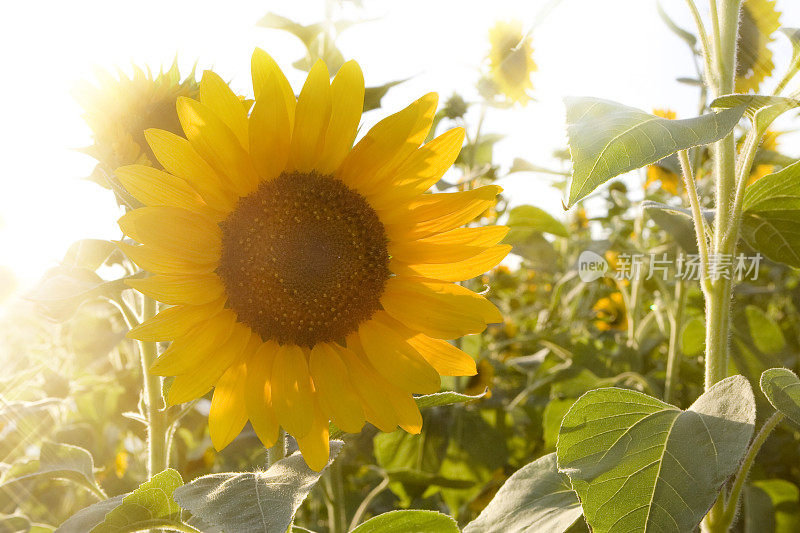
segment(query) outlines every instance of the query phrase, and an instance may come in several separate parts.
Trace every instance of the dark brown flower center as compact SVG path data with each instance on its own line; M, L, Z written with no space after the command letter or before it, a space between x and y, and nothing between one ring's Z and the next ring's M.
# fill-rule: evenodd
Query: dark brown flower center
M254 192L238 201L237 206L222 223L222 255L217 271L225 286L229 307L237 313L239 319L264 339L310 347L320 342L341 340L380 309L380 298L390 274L386 232L376 213L362 196L334 178L314 173L285 173L273 180L264 183Z

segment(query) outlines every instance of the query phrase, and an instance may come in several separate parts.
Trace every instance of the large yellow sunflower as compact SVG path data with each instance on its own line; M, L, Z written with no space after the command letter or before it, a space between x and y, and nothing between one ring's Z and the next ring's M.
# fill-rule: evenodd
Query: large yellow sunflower
M510 247L497 244L508 231L504 226L461 228L494 203L500 188L494 185L450 194L424 194L454 162L465 136L461 128L452 129L420 147L431 126L438 98L430 93L376 124L354 147L365 93L362 73L355 61L344 64L331 83L325 63L315 63L297 99L275 61L258 48L251 59L255 102L250 116L219 75L205 71L200 84L200 101L179 97L176 108L186 138L159 129L145 131L150 147L165 171L137 164L117 169L118 180L146 206L129 212L118 221L125 234L142 245L120 244L130 258L155 276L129 282L138 291L171 306L129 333L142 341L174 341L150 369L158 375L176 375L167 399L171 404L189 401L214 389L209 418L211 438L217 450L227 446L249 420L265 447L273 445L282 427L295 437L309 466L318 470L327 463L329 419L346 432L358 432L367 420L385 432L400 427L412 433L420 432L422 420L411 393L432 393L440 389L440 375L475 375L475 361L445 340L482 331L487 324L502 321L499 311L487 299L453 282L474 278L499 263Z

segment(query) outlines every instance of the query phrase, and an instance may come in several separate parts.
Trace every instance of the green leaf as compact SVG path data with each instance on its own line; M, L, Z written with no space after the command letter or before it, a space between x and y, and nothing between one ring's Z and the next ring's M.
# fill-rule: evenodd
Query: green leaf
M155 475L132 492L123 497L120 503L107 513L103 521L91 529L91 533L125 533L139 531L146 529L180 523L181 509L172 497L174 490L183 485L183 480L178 472L172 469L168 469Z
M676 35L688 44L692 51L696 50L697 39L695 35L677 25L666 13L662 7L661 2L657 2L657 8L658 14L670 30Z
M686 252L690 254L696 254L698 250L696 232L694 226L694 221L690 210L652 201L643 201L641 205L642 212L650 217L654 222L675 239L676 243ZM713 223L714 210L703 209L702 214L709 224Z
M751 337L758 350L765 354L774 354L783 350L786 344L783 334L778 324L770 318L759 308L749 304L745 309L746 317Z
M505 533L529 531L545 531L555 533L566 531L583 513L577 495L572 489L568 477L558 471L556 453L550 453L530 463L512 475L503 485L492 500L476 519L464 528L464 533Z
M285 31L293 35L302 41L306 47L310 47L315 38L324 30L323 26L319 24L303 25L295 22L285 17L270 12L263 16L256 24L257 26Z
M60 322L67 320L72 317L82 304L92 299L104 297L112 298L129 288L126 284L124 278L111 281L105 281L92 270L85 268L58 266L47 271L38 285L27 298L34 303L39 311L49 319Z
M776 96L731 94L719 97L710 103L710 107L720 109L729 109L745 107L745 115L751 119L755 127L763 134L772 122L783 113L800 106L800 101L791 98Z
M756 480L745 487L744 496L744 533L762 533L766 532L781 533L793 533L800 530L800 491L797 486L790 482L782 479Z
M751 247L773 260L800 268L800 160L775 173L763 177L748 187L745 192L743 206L742 235Z
M539 208L529 205L521 205L510 210L508 220L505 224L510 227L510 231L505 240L507 242L515 242L522 241L536 233L547 233L563 237L568 237L568 233L564 225L547 212Z
M69 267L85 268L94 271L104 264L111 255L119 250L115 244L109 241L94 239L84 239L76 242L71 245L62 261L62 265Z
M477 395L470 395L458 393L451 391L445 391L437 393L414 397L415 402L420 410L432 407L464 403L481 399L485 397L486 391Z
M705 348L705 337L706 333L705 322L702 317L695 317L684 324L680 337L681 351L685 356L692 357L697 356L703 353Z
M733 376L716 383L686 411L636 391L612 388L589 391L575 403L563 420L557 448L559 470L567 474L582 503L585 518L594 532L641 531L673 531L679 533L694 530L716 500L721 486L735 471L744 455L753 432L755 420L755 398L748 382L743 376Z
M407 78L405 79L393 81L379 86L369 87L365 89L363 110L361 111L365 112L376 109L381 107L382 103L382 99L388 92L392 88L406 81L411 78Z
M456 522L448 516L434 511L418 510L409 510L407 511L394 511L382 514L368 520L351 531L351 533L393 533L397 532L410 533L460 533Z
M744 106L685 120L671 120L655 116L640 110L609 101L592 98L566 98L568 134L571 158L573 163L573 174L566 207L568 208L613 177L656 162L678 151L715 142L729 134L746 111Z
M28 463L15 473L14 478L5 480L0 486L2 490L13 490L11 486L39 478L60 479L65 479L76 483L99 495L102 491L94 478L94 464L91 454L83 448L67 444L45 441L41 447L39 460Z
M277 462L265 471L219 473L200 477L175 490L173 497L178 504L208 524L229 532L254 531L269 533L285 533L289 526L295 513L319 479L322 473L311 470L306 464L301 454L297 452ZM328 465L334 459L343 445L342 441L335 440L330 442L331 453Z
M762 390L773 407L795 423L800 425L800 380L791 370L784 368L772 368L764 372L761 377L760 384Z
M123 494L99 502L80 510L65 521L55 530L55 533L85 533L91 531L92 528L103 522L107 514L122 503L123 498L128 494Z
M536 165L522 158L514 158L511 166L508 171L509 174L520 172L529 172L538 173L561 176L568 176L570 173Z

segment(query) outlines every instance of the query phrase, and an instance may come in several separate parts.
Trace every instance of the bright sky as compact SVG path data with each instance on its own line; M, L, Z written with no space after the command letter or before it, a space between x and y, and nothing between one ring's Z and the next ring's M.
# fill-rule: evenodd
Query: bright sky
M0 178L0 285L4 269L11 269L23 289L31 286L46 269L57 264L71 242L84 238L118 238L116 205L110 193L80 178L89 174L95 162L72 149L90 144L89 132L69 91L79 79L92 79L92 67L129 69L130 65L168 66L177 52L183 72L198 60L200 70L213 67L242 94L250 94L249 56L257 45L269 51L285 69L297 91L304 76L289 65L302 54L302 44L287 34L254 26L268 10L307 24L322 19L323 0L270 2L228 1L140 0L136 2L102 1L14 2L5 7L0 27L0 51L4 72L0 92L4 124L0 134L3 168ZM486 52L488 28L498 19L518 19L533 30L535 57L540 69L535 78L537 102L525 108L496 112L488 117L484 131L508 135L496 149L497 161L507 167L515 156L546 166L551 164L550 154L565 145L562 96L587 95L613 99L639 108L670 107L686 118L696 109L696 91L673 80L694 74L688 49L663 24L656 13L655 0L500 0L486 1L366 0L363 12L348 8L348 14L374 20L352 28L341 36L339 44L346 58L359 60L369 86L412 76L411 80L389 93L383 110L372 112L366 119L369 124L428 91L438 91L444 101L454 90L471 97ZM541 175L516 174L501 182L514 203L532 203L558 214L561 198ZM794 0L778 0L784 26L800 26L800 4ZM683 2L662 0L676 20L690 27ZM776 65L786 65L790 50L786 41L776 43ZM784 147L789 154L800 155L800 145Z

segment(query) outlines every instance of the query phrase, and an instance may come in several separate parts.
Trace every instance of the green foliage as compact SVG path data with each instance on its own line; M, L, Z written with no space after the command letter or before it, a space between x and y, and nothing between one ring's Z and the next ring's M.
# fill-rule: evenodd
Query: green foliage
M582 514L580 503L566 476L558 471L556 454L552 453L542 457L520 469L508 479L477 519L465 526L464 533L514 532L527 530L534 525L538 530L559 533L567 530Z
M773 368L766 371L762 374L760 385L762 390L771 404L779 411L788 418L797 424L800 424L800 380L795 373L788 369L782 368Z
M743 528L745 533L759 533L763 532L786 533L797 531L800 527L800 491L797 486L787 481L778 479L755 481L746 487L744 495L744 506L745 512Z
M594 531L689 531L695 528L715 501L721 486L739 465L754 430L755 402L749 383L742 376L734 376L715 384L685 411L638 392L611 388L588 392L575 403L565 417L560 431L557 451L559 470L567 474L580 498L587 521Z
M228 531L263 531L267 533L284 533L288 528L297 510L319 479L322 473L311 470L298 452L275 463L265 471L212 474L200 477L174 490L173 497L179 505L201 519L206 523ZM340 441L332 441L329 463L335 458L344 443Z
M511 209L506 224L511 230L506 238L508 242L516 242L521 241L537 233L547 233L562 237L567 237L568 233L563 224L545 211L539 208L528 205L523 205Z
M566 206L570 207L610 179L621 174L656 162L676 152L715 142L729 134L745 112L745 105L690 119L672 120L661 118L642 111L613 102L592 98L569 98L565 100L570 151L573 164L573 173Z
M762 178L746 189L743 204L744 216L742 224L743 236L751 246L773 260L796 267L800 267L800 211L800 161L779 171Z
M459 529L455 521L450 517L434 511L415 510L411 511L394 511L380 515L369 520L354 529L351 533L387 533L401 531L412 533L458 533Z
M745 312L750 332L750 335L757 348L763 353L768 354L774 354L783 350L786 345L786 341L779 326L759 308L752 305L745 306Z

